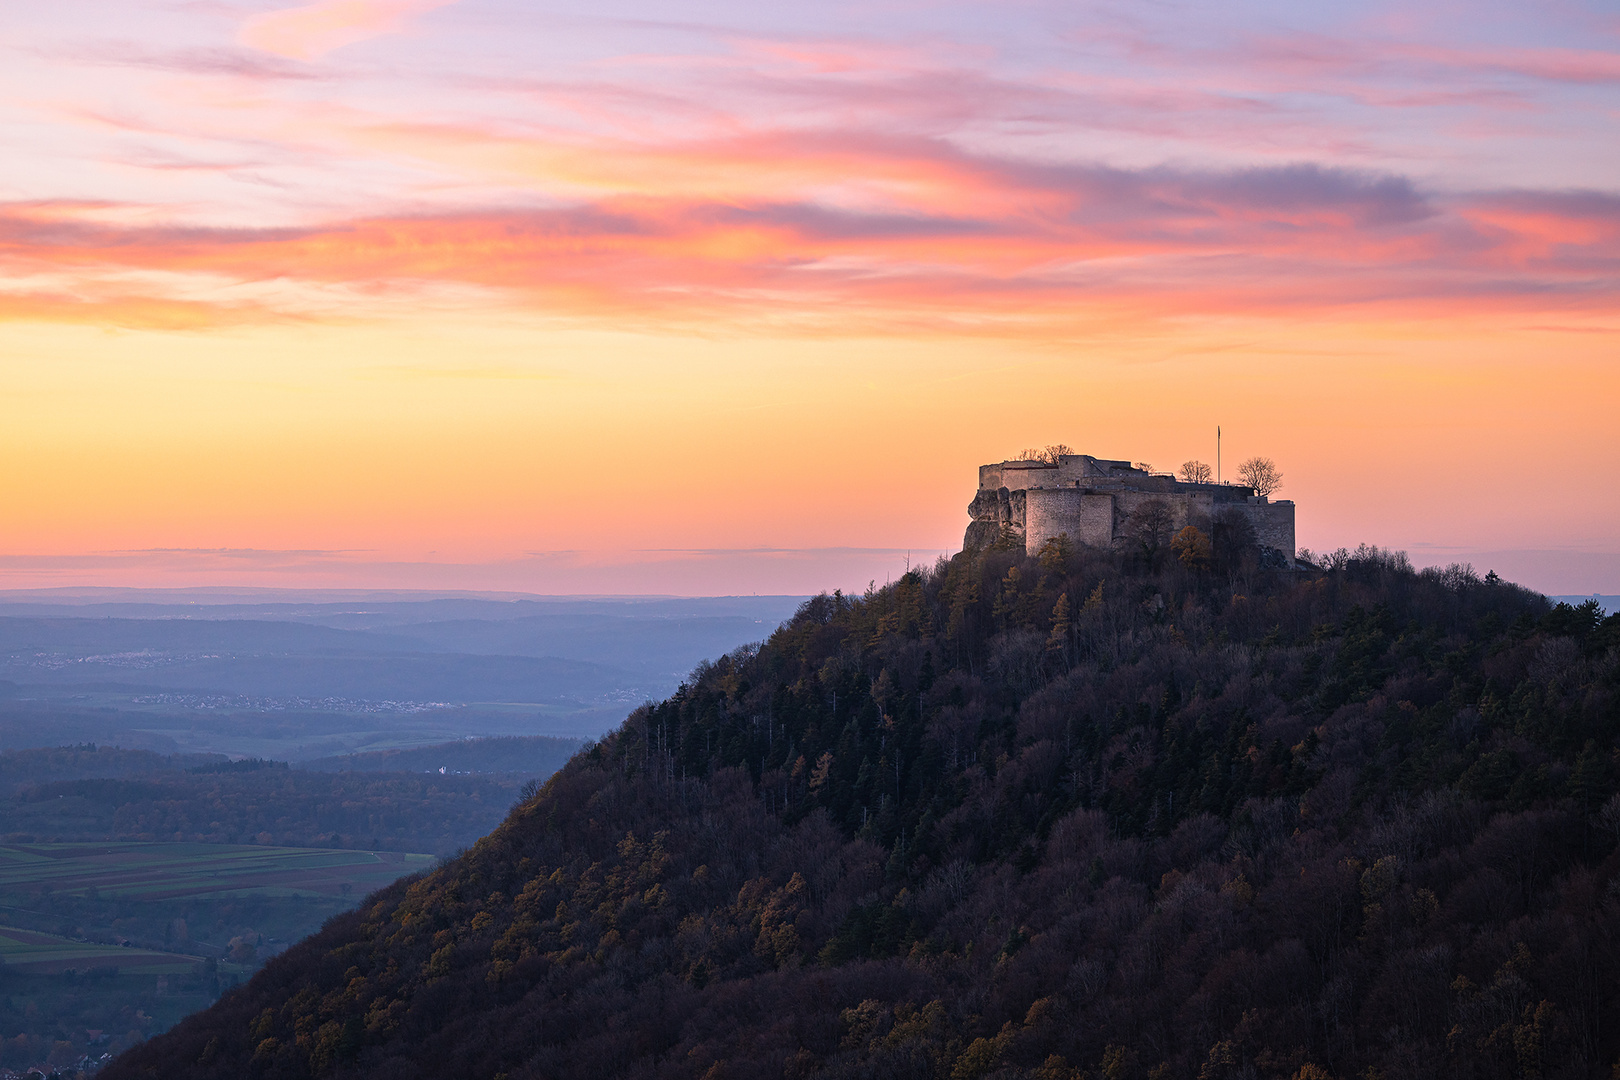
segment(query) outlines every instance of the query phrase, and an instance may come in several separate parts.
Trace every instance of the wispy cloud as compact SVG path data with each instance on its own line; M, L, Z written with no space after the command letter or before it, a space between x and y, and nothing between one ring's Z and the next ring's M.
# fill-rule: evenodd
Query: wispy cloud
M246 548L146 548L110 553L114 555L175 555L212 557L253 561L278 561L290 558L326 558L368 553L368 549L268 549Z
M921 140L882 141L825 136L793 143L756 139L665 150L672 167L718 170L796 150L798 157L777 198L768 183L756 198L613 196L552 209L504 209L352 219L293 229L229 229L133 224L141 214L73 204L0 206L0 264L21 272L71 271L82 285L77 297L10 294L0 310L21 318L33 303L42 318L94 314L96 304L134 305L128 274L148 272L173 285L200 275L223 281L284 283L277 296L220 303L220 319L300 316L299 289L351 288L354 302L433 282L486 289L487 304L519 308L537 304L584 319L745 318L763 303L784 318L832 310L867 329L970 309L992 316L1058 320L1091 306L1124 306L1136 312L1276 314L1301 310L1431 302L1438 313L1471 304L1516 304L1532 310L1615 304L1620 295L1620 197L1576 192L1432 193L1401 176L1305 165L1215 171L1054 166L988 157ZM840 167L888 180L881 209L830 205L795 189ZM146 297L158 319L206 321L206 288L185 296L158 292Z
M238 39L245 45L265 52L300 60L312 59L342 47L401 30L411 17L457 1L453 0L319 0L311 4L275 10L250 17L243 25Z
M181 48L156 48L137 42L122 40L97 40L78 44L72 47L42 50L43 54L56 62L66 61L95 65L134 67L181 74L253 80L283 80L308 81L329 77L307 66L245 48L217 46Z

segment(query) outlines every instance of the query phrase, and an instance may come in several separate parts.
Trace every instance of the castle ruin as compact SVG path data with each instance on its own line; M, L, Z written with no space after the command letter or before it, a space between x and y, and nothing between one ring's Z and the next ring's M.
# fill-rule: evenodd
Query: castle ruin
M1209 534L1217 518L1234 511L1247 519L1262 550L1292 569L1295 562L1295 506L1291 500L1272 500L1255 494L1253 488L1227 483L1191 483L1148 471L1127 461L1099 459L1089 455L1062 455L1055 461L1015 460L980 466L978 491L968 509L972 519L964 538L964 547L986 547L1008 531L1023 538L1026 552L1033 554L1048 540L1064 533L1074 542L1107 548L1127 538L1133 517L1150 500L1160 500L1168 509L1175 532L1190 524Z

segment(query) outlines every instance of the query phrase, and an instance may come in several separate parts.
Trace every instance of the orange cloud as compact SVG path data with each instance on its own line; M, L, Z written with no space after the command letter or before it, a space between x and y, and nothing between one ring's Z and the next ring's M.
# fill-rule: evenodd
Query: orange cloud
M319 0L310 4L266 12L253 16L243 24L238 39L242 45L298 60L310 60L347 45L399 31L410 17L456 2L452 0Z
M37 203L0 208L0 267L77 283L43 292L87 303L141 293L177 306L220 304L222 320L320 314L339 288L344 310L356 316L391 296L447 288L476 290L473 301L583 319L651 323L773 320L873 328L957 323L963 312L1054 327L1098 318L1241 314L1261 316L1356 308L1438 315L1482 308L1614 310L1620 298L1620 199L1598 194L1518 192L1453 195L1427 194L1401 178L1303 166L1213 172L1040 166L976 157L919 140L886 142L803 139L797 160L778 167L809 178L847 174L894 180L888 199L854 207L818 199L813 185L766 180L725 197L609 195L563 207L372 217L286 229L231 229L144 225L140 208ZM749 139L664 150L664 159L697 173L764 171L796 150L786 139ZM74 307L57 299L32 309L47 321ZM0 308L0 318L30 310L26 296Z
M218 329L222 327L281 321L284 317L259 305L231 305L139 295L111 295L95 297L80 297L38 292L0 294L0 322L31 321L165 331Z

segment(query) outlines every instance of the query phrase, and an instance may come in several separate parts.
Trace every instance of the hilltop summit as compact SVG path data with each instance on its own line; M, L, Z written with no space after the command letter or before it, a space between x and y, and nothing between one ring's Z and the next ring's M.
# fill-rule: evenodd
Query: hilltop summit
M1055 543L981 545L862 596L819 595L766 641L701 665L671 698L641 708L520 803L496 831L432 873L385 889L268 964L247 986L113 1062L104 1078L495 1078L1082 1080L1607 1077L1620 1055L1620 794L1620 618L1561 604L1463 567L1415 573L1403 557L1370 548L1340 553L1323 572L1269 570L1226 533L1209 553Z

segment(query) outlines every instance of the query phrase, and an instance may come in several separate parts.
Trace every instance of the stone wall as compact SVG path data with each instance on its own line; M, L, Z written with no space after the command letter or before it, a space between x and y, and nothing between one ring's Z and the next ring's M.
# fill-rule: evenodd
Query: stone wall
M1273 502L1262 500L1252 500L1241 505L1253 525L1258 543L1282 553L1289 567L1294 566L1295 544L1295 504L1290 500L1280 500Z
M1034 554L1050 538L1066 533L1076 540L1081 500L1086 492L1078 488L1058 488L1032 489L1026 492L1025 550Z
M1024 538L1026 551L1034 553L1050 538L1065 534L1078 543L1106 548L1125 533L1132 514L1153 499L1166 503L1176 532L1190 524L1210 534L1215 517L1232 507L1242 512L1252 525L1259 545L1276 550L1291 567L1295 549L1295 507L1289 499L1273 502L1254 496L1251 489L1235 485L1183 484L1167 476L1153 476L1132 468L1127 462L1084 455L1065 455L1056 466L1032 462L1004 462L980 467L980 488L968 509L972 519L963 542L967 547L988 547L1008 529Z
M1026 490L1030 488L1059 486L1056 482L1060 472L1059 467L1042 463L1017 461L981 466L979 472L979 491L994 491L1004 487L1010 490Z
M1110 493L1086 493L1082 498L1076 525L1076 532L1071 534L1071 538L1088 545L1102 547L1111 545L1113 540L1115 515L1114 498Z
M1116 524L1114 531L1115 539L1124 534L1131 516L1139 511L1143 505L1151 501L1163 502L1170 510L1173 531L1179 531L1189 524L1195 524L1207 533L1209 529L1207 510L1199 514L1198 509L1186 495L1175 495L1152 491L1123 491L1116 494L1114 499Z

